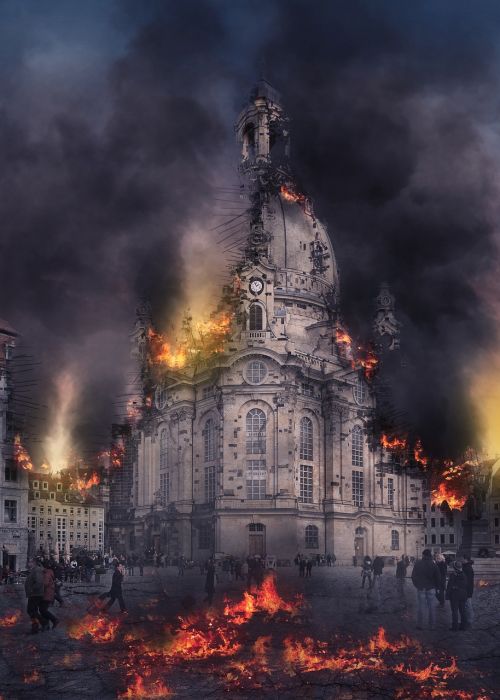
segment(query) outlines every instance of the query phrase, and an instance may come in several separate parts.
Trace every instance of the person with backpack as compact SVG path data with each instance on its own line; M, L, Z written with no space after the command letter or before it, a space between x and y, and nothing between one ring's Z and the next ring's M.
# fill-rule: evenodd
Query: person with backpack
M446 597L450 602L452 617L452 625L450 629L454 631L467 629L466 612L467 588L467 578L463 571L462 561L454 561L453 570L449 576L448 583L446 590ZM460 625L459 627L458 616L460 613Z

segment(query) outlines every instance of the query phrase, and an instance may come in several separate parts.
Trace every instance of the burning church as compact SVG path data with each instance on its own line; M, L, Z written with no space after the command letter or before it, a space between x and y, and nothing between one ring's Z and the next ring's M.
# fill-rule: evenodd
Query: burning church
M377 362L375 352L358 347L342 324L339 312L339 273L332 244L323 224L316 218L311 201L296 188L289 162L289 124L276 91L264 80L259 81L235 126L241 147L241 172L249 204L245 218L247 228L240 260L235 265L232 284L223 288L219 307L209 320L198 324L186 317L183 341L174 344L153 329L147 309L141 308L133 338L135 356L141 365L144 399L126 448L133 451L133 467L127 475L131 501L128 522L121 515L119 531L111 535L116 547L131 549L151 548L170 556L201 560L216 552L242 557L267 554L291 561L298 551L311 555L334 553L340 563L367 555L418 555L423 542L420 471L397 464L372 431L377 398L373 383ZM379 340L385 334L389 351L398 346L392 299L384 286L377 307Z

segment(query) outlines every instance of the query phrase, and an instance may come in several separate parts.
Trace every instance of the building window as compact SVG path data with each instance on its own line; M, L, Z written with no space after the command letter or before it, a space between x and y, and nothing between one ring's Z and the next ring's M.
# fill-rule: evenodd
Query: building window
M252 523L248 525L249 529L249 532L260 532L260 533L264 532L264 525L260 523Z
M353 396L356 403L361 404L365 401L366 391L365 385L362 379L358 376L356 383L353 388Z
M495 535L495 544L499 544L500 542L500 537L499 535Z
M38 489L39 488L39 484L38 480L34 480L32 483L34 489Z
M440 544L445 544L445 536L444 534L440 534Z
M207 399L213 397L215 392L214 391L214 387L215 386L211 385L209 386L203 387L202 392L202 397L203 399Z
M300 481L299 485L300 489L300 500L305 503L313 503L313 469L312 465L304 465L300 464Z
M17 500L4 500L4 522L9 523L17 523Z
M164 427L160 433L160 469L166 469L168 465L168 436L167 429Z
M169 480L169 471L165 472L160 472L160 489L162 505L164 506L168 505L170 498L169 489L170 485Z
M55 492L50 492L50 494L49 495L51 500L55 500Z
M422 509L425 514L427 511L427 506L424 502L422 505Z
M204 461L209 462L213 461L215 457L215 434L214 423L211 418L206 421L203 431L204 447Z
M301 388L302 386L302 394L305 396L313 397L314 395L314 389L313 385L306 383L302 383Z
M262 382L265 378L267 374L267 368L264 362L258 360L254 360L249 362L246 368L245 376L248 382L254 384L258 384Z
M394 550L399 550L399 532L396 530L392 530L391 533L391 549Z
M168 399L168 391L166 387L162 385L156 386L155 396L155 400L156 408L161 411L166 407Z
M450 544L454 544L455 540L454 534L450 534L449 537L449 542Z
M215 475L215 465L205 466L205 502L213 502L215 499L216 486Z
M494 521L494 525L495 527L499 527L499 518L495 518Z
M394 481L391 477L388 480L388 505L392 508L394 508Z
M435 518L431 518L431 527L434 528L435 528L436 524L436 520Z
M35 499L39 499L40 498L40 494L37 490L35 493L34 491L34 497Z
M427 534L425 534L424 537L424 543L427 544L428 542Z
M199 549L203 549L207 550L211 549L211 539L212 541L211 533L212 529L210 524L206 524L199 527L198 532L198 545Z
M499 510L499 503L495 503L494 506L494 510Z
M435 506L433 503L431 506L431 512L435 512Z
M58 491L62 491L62 485L61 483L57 483L56 490Z
M440 527L444 527L445 525L445 520L444 518L440 518Z
M264 413L261 409L254 408L249 411L246 418L246 454L265 454L266 450L266 418Z
M249 330L263 330L263 312L262 307L258 304L255 303L250 306L249 313Z
M246 484L247 499L252 500L261 500L266 498L266 483L267 479L266 460L252 459L247 461Z
M364 495L364 485L363 472L359 471L352 471L352 500L355 506L359 508L363 507Z
M18 474L17 466L15 462L11 460L6 460L5 465L5 472L4 470L5 477L5 481L16 482Z
M352 445L352 465L362 467L363 465L363 439L362 428L358 425L353 427L351 435Z
M436 536L437 535L433 534L431 536L431 544L436 544Z
M313 425L311 419L307 417L303 417L300 422L300 459L309 460L313 460Z
M305 547L309 549L317 549L319 546L319 541L318 530L317 526L313 525L308 525L305 529Z

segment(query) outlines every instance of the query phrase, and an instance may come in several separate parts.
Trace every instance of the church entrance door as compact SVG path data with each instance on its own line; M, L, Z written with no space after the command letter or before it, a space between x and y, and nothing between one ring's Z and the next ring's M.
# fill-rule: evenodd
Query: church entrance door
M258 556L265 557L265 526L259 523L253 523L249 525L249 556L260 555Z

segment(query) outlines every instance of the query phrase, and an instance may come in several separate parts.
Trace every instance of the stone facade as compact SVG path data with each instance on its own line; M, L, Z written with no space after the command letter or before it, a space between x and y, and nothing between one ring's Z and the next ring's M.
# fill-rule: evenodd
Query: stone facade
M376 399L364 365L355 361L353 347L339 319L339 275L331 241L323 224L315 217L311 201L296 190L288 162L288 122L275 91L262 80L236 123L242 147L241 171L247 179L249 234L231 289L224 290L235 317L222 351L182 370L161 369L155 373L154 400L138 428L133 491L135 546L157 549L172 557L182 555L200 561L215 552L245 557L249 554L274 555L279 559L292 559L298 551L312 555L334 553L340 562L351 563L354 556L416 554L423 541L420 474L391 465L388 454L373 444L371 427ZM137 356L143 357L147 324L141 317L134 335Z
M17 334L5 321L0 320L0 545L2 549L2 559L0 563L18 571L26 568L28 555L28 529L26 523L28 503L28 473L18 465L15 458L14 441L16 428L10 406L13 391L12 382L12 373L10 367Z

